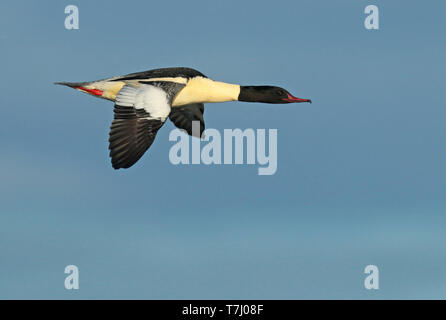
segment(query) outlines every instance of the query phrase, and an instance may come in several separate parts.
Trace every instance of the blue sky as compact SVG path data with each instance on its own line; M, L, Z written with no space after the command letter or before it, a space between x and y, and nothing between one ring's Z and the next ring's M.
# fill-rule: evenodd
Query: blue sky
M445 110L443 101L445 68L444 15L446 5L439 2L409 4L405 1L312 1L182 1L174 2L110 1L2 1L0 5L1 87L0 105L2 109L0 173L0 298L122 299L257 299L343 299L446 298L446 232ZM312 98L313 104L274 105L241 103L207 104L205 115L207 127L220 130L234 128L278 128L278 172L272 176L257 176L257 165L173 166L168 159L172 123L165 124L148 153L132 169L113 171L108 158L108 129L113 116L111 103L52 84L56 81L84 81L168 66L190 66L217 80L248 85L280 85L299 97ZM64 288L64 267L72 263L80 267L80 290L70 292ZM380 8L380 30L371 31L364 29L364 8L371 3ZM376 264L380 271L380 290L364 290L365 265ZM64 8L71 3L79 6L80 30L64 29Z

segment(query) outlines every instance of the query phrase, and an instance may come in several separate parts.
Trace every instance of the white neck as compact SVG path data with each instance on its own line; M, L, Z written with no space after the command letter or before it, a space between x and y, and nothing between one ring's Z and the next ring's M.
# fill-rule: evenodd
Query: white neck
M238 85L215 81L202 77L196 77L189 80L187 84L176 96L173 101L172 106L179 106L194 103L203 103L224 102L237 100L240 93L240 86Z

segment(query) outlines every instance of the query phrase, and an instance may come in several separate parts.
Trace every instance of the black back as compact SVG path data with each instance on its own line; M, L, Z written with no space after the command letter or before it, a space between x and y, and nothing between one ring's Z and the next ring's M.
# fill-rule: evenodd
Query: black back
M115 79L113 81L131 80L146 79L154 78L173 77L183 77L188 79L199 76L207 78L202 73L194 69L182 67L174 67L168 68L155 69L136 73L132 73Z

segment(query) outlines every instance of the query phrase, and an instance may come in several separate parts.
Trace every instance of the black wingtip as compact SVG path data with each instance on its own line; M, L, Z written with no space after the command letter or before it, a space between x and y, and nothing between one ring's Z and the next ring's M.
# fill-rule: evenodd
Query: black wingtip
M118 169L129 168L124 166L121 163L117 162L116 162L112 160L112 162L111 163L114 170L120 170Z

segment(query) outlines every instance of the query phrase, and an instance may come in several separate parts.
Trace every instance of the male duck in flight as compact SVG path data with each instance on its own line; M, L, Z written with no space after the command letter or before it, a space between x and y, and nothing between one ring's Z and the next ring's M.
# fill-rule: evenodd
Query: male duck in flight
M287 90L273 86L243 86L210 80L200 72L194 69L178 67L157 69L110 78L96 81L72 83L68 82L56 82L97 97L114 101L114 119L111 125L109 140L110 155L113 168L117 169L130 167L137 162L153 142L156 134L168 117L178 128L183 129L192 136L192 121L200 121L200 137L205 128L203 116L204 108L204 103L233 101L256 102L278 104L307 102L311 103L311 100L294 97Z

